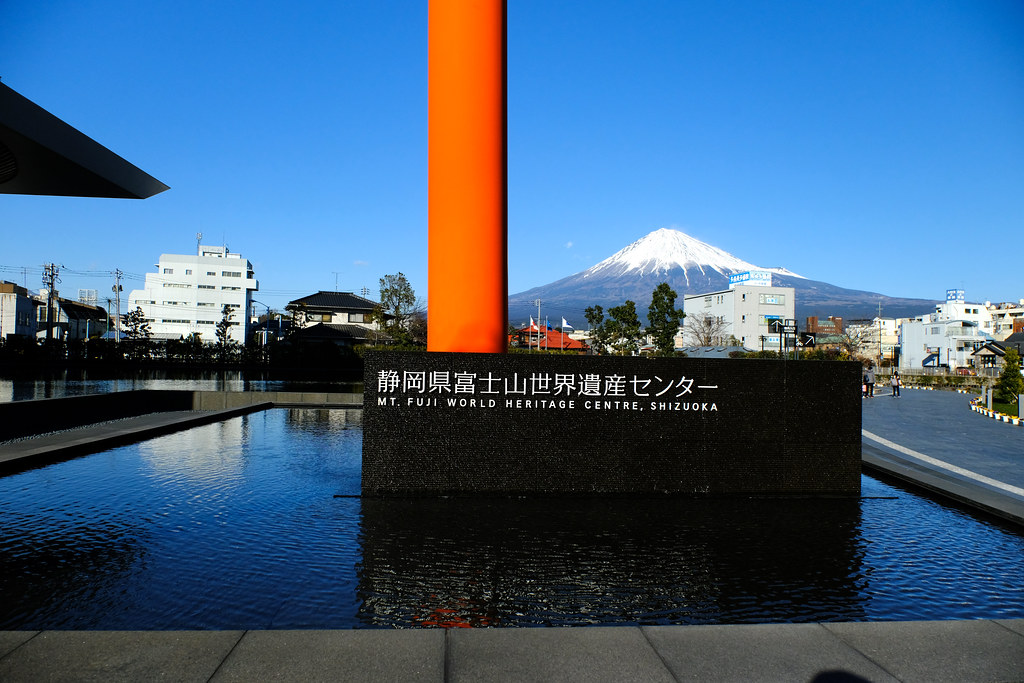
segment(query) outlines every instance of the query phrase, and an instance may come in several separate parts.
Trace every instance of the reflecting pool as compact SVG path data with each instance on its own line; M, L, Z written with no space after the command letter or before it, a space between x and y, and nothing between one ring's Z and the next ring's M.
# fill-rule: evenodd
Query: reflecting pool
M930 619L1024 618L1024 537L1017 528L983 519L865 476L860 500L810 499L460 499L360 500L361 411L275 409L0 478L0 629L219 629L684 624Z
M109 373L93 373L83 370L54 372L51 376L39 379L34 372L31 377L5 376L0 374L0 403L25 400L46 399L137 390L245 391L350 392L361 392L361 377L335 378L329 381L304 377L302 373L275 373L245 370L198 371L194 369L180 370L140 370L121 377L111 377Z

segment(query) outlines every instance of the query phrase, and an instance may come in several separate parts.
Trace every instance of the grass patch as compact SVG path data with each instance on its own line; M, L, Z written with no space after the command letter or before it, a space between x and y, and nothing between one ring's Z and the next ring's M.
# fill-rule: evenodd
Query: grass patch
M1010 404L993 401L992 407L995 411L1014 417L1018 417L1018 406L1015 404Z

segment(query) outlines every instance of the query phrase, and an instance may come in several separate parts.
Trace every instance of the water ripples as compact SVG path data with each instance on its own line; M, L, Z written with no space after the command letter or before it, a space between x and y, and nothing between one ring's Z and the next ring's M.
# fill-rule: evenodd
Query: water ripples
M1024 617L1024 540L1019 532L865 477L864 500L482 499L362 500L334 495L358 493L361 438L359 411L270 410L0 479L0 629L85 628L119 629L433 627L726 623Z

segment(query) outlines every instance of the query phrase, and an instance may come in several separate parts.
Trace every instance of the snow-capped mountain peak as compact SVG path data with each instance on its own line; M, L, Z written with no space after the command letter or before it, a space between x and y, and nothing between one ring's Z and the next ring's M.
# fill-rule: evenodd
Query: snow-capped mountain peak
M642 277L653 276L677 269L688 271L694 269L705 275L714 270L723 276L749 270L760 270L758 266L742 260L718 248L696 239L678 230L663 228L654 231L634 242L610 257L580 274L585 278L615 276L633 272Z

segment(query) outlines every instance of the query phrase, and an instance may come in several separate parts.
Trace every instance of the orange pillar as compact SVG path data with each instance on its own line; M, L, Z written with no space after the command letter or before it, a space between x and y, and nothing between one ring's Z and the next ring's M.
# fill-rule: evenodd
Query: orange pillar
M507 201L505 23L505 0L429 0L429 168L428 351L503 352L507 349Z

